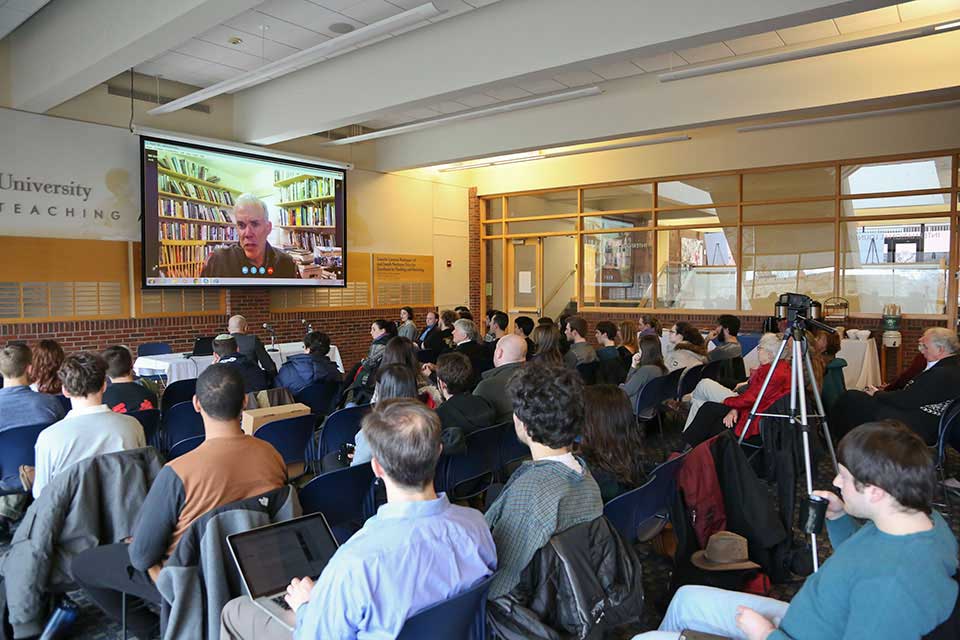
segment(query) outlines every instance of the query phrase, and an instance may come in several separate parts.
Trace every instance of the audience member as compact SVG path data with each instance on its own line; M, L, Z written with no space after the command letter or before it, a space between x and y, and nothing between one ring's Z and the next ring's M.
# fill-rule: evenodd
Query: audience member
M564 359L560 351L559 346L561 337L559 329L553 325L538 325L531 333L532 340L535 345L534 353L531 359L542 365L549 366L564 366Z
M660 337L661 333L661 325L658 319L649 315L641 315L639 319L639 335L655 335Z
M421 367L417 355L417 349L411 340L402 336L395 336L387 343L381 362L381 368L394 364L398 364L408 367L416 376L418 396L433 409L443 401L438 389L421 371Z
M495 341L497 337L493 334L492 325L493 317L498 311L492 308L485 311L485 315L484 328L485 332L483 336L483 342L487 343Z
M488 335L492 338L487 342L492 342L494 343L505 335L506 335L506 330L509 324L509 319L506 313L499 311L494 311L489 320L488 327L489 331Z
M827 529L834 551L819 571L808 578L789 604L771 598L703 586L684 586L675 594L658 632L636 636L634 640L678 638L685 629L751 640L798 638L868 638L872 640L897 640L923 637L949 617L957 599L957 540L942 516L931 509L935 475L933 458L923 441L902 424L890 421L865 423L844 436L837 451L841 466L833 484L840 490L841 498L831 491L813 492L827 501Z
M555 326L555 324L552 318L547 316L541 316L537 321L537 325Z
M578 364L582 364L597 361L597 353L587 341L585 336L587 332L587 323L582 317L576 316L572 316L566 319L566 328L565 333L567 340L570 345L569 349L565 356L565 362L568 367L575 369Z
M102 353L107 366L107 375L111 383L104 392L103 401L112 411L119 413L128 413L159 408L156 394L136 381L133 372L133 358L128 348L118 345L109 347Z
M10 343L0 350L0 372L3 378L3 386L0 390L0 431L22 426L39 425L49 425L62 419L65 413L62 403L51 395L36 392L29 387L32 354L30 348L24 344Z
M237 351L242 354L250 361L256 364L266 372L268 381L273 380L277 373L277 366L266 350L264 345L257 335L247 333L248 323L243 315L233 315L228 322L228 333L235 339L237 346Z
M97 455L145 447L146 442L142 426L135 418L113 412L102 402L106 383L106 362L99 354L81 351L66 357L58 373L64 394L71 400L72 408L63 419L40 432L35 447L35 476L32 488L33 497L37 499L51 479L74 462Z
M496 424L496 413L494 407L483 397L470 393L473 376L473 371L469 359L461 353L450 353L441 355L437 362L436 374L437 382L443 401L436 410L441 422L444 454L455 454L464 451L465 437L474 431Z
M455 345L452 334L454 324L458 318L455 312L448 310L444 310L440 315L438 322L438 327L439 331L432 332L423 347L433 351L437 354L453 349Z
M481 373L489 369L490 357L486 349L480 342L481 338L473 321L461 318L456 321L453 326L452 336L455 346L455 350L469 357L476 374Z
M311 384L334 383L342 383L342 376L335 362L331 361L328 356L330 348L330 340L326 333L313 331L307 334L304 339L304 352L300 354L294 354L288 357L286 362L281 366L276 381L277 385L289 389L294 395Z
M256 392L266 389L269 385L265 372L246 356L238 352L236 340L231 335L221 334L213 340L213 362L229 366L236 369L240 374L244 381L245 392Z
M638 331L636 326L631 320L623 320L617 326L617 340L619 344L617 348L619 354L626 368L629 369L631 365L633 355L638 352Z
M286 602L296 613L297 624L292 637L299 640L326 638L397 638L406 620L419 611L462 592L497 570L496 548L478 511L450 504L445 494L436 495L432 479L441 449L441 424L435 413L418 402L395 399L378 405L363 421L362 430L373 452L372 469L386 486L387 504L335 553L315 583L310 577L293 580L287 589ZM244 596L227 603L222 614L221 638L258 640L289 639L292 635Z
M595 338L599 346L596 350L597 360L604 361L620 360L620 355L616 346L617 327L613 322L607 321L599 321L595 327Z
M915 431L929 444L935 443L938 437L940 417L948 402L956 398L960 387L960 343L954 330L941 327L934 327L926 330L920 339L918 348L927 360L927 368L902 390L894 391L881 391L874 387L869 387L864 391L850 390L840 396L832 408L830 428L835 437L839 438L863 421L890 419L902 421Z
M438 334L440 330L439 324L439 316L438 312L434 310L429 310L425 316L425 325L423 330L415 340L415 343L422 349L431 349L430 343L434 335Z
M837 356L841 348L841 340L838 333L824 333L826 343L823 350L822 358L825 368L822 390L822 398L825 410L830 411L833 405L846 390L843 370L847 365L846 360Z
M921 373L925 371L928 363L924 354L918 351L914 358L906 368L891 382L879 387L878 390L891 391L903 389Z
M539 549L555 534L576 525L594 520L602 515L603 504L600 491L584 461L570 452L583 420L583 384L576 372L564 367L550 367L532 363L519 369L508 387L514 410L513 420L518 439L530 448L532 460L524 463L512 474L503 490L485 514L496 544L499 566L488 596L491 600L507 593L519 582L521 574Z
M703 338L699 331L689 323L681 321L676 323L668 333L668 341L671 347L665 358L665 362L669 371L686 368L706 363L707 359L707 349Z
M58 372L65 358L65 354L59 343L54 340L44 339L39 342L33 350L31 370L31 388L38 392L56 395L61 394L62 388Z
M528 360L532 358L536 348L535 343L531 340L530 336L535 326L534 320L527 316L517 316L514 321L514 333L524 338L527 345L527 356Z
M388 321L383 319L377 319L371 323L370 334L372 342L368 350L368 354L361 362L361 366L369 373L375 372L380 363L386 344L393 336L390 334Z
M371 403L375 405L386 400L402 398L420 400L417 385L417 373L405 364L394 363L384 365L377 371L375 387ZM354 466L371 461L372 452L362 433L356 433L354 453L349 466Z
M400 309L400 323L397 331L397 335L407 338L412 341L416 340L418 336L417 328L413 319L414 313L412 307L405 306Z
M757 352L760 365L752 371L748 381L738 387L739 392L730 390L712 379L702 379L693 390L690 411L684 430L684 440L693 446L721 432L723 428L734 428L738 438L749 416L749 412L757 398L779 348L781 339L775 334L768 333L763 335L758 343ZM758 408L758 412L765 411L782 397L790 393L791 375L791 362L781 359L778 363ZM752 437L759 434L759 418L752 421L746 437Z
M741 323L736 316L725 314L717 317L716 327L708 333L707 341L719 340L715 348L707 353L707 357L710 362L737 358L742 356L742 348L737 338Z
M633 355L630 368L623 389L628 396L632 407L636 407L638 396L643 387L651 380L667 373L667 369L664 363L660 338L652 334L640 336L638 352Z
M281 487L286 483L286 467L281 456L269 443L245 434L240 427L241 413L246 401L242 376L237 368L215 363L202 372L198 378L193 404L204 420L205 440L197 448L167 463L151 486L137 519L131 541L102 546L81 553L72 563L73 576L90 598L112 619L121 620L121 593L154 602L160 601L155 583L163 564L173 552L180 538L195 519L220 506L262 494ZM127 606L126 623L138 636L147 637L157 628L158 617L144 606L132 607Z
M510 379L523 365L526 360L526 343L519 335L506 335L496 343L493 359L494 368L482 373L482 379L474 390L474 394L485 399L496 410L495 423L504 422L510 420L513 414L513 405L506 391Z
M464 306L458 306L453 309L459 319L473 320L473 316L471 312L468 307Z
M630 400L623 390L613 385L599 384L585 387L584 396L585 413L582 439L579 445L579 451L600 489L602 500L606 502L623 493L641 485L644 479L642 464L643 445L642 432L638 427Z
M560 338L559 349L564 358L570 349L570 343L567 338L567 322L570 316L569 314L563 313L558 318L557 324L560 334Z

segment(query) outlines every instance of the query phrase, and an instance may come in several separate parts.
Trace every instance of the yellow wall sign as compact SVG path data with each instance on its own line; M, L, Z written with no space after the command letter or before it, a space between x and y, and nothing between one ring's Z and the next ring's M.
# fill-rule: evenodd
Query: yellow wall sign
M373 276L376 306L395 306L399 305L426 306L433 306L434 260L433 256L394 254L373 254Z

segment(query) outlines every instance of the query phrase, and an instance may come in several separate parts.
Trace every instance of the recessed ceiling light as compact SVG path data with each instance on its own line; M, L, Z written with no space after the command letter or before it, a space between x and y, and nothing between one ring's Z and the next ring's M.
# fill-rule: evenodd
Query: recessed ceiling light
M349 33L355 30L354 26L348 23L337 22L330 25L329 30L332 32L339 34L344 34Z
M237 46L242 45L243 41L240 37L236 36L232 36L228 39L228 43L232 45Z

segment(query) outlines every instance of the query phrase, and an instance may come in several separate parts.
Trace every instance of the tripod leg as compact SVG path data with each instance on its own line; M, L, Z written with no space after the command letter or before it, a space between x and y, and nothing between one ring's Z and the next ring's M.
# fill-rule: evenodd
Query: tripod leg
M811 389L814 397L818 412L822 416L821 421L821 425L833 465L835 473L839 474L839 468L825 411L819 389L816 382L808 349L805 353L805 362L807 374Z
M809 497L813 492L812 465L810 452L809 435L809 426L805 392L803 388L803 366L806 341L801 330L797 332L793 347L792 375L794 388L799 402L800 413L799 418L803 448L807 493ZM819 564L816 534L810 533L811 549L814 573L818 570Z
M758 408L761 401L764 396L777 365L781 359L785 348L789 339L789 334L785 333L779 349L773 361L761 387L759 394L751 409L743 430L738 440L738 444L742 444L745 438L751 424L755 417Z

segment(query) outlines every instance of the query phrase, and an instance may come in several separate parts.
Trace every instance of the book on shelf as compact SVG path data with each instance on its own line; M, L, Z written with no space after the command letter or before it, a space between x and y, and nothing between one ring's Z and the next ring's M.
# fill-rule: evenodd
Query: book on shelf
M230 226L208 225L195 222L179 222L162 220L160 224L160 240L197 240L231 242L236 242L238 238L236 228Z
M302 180L298 180L290 184L279 186L280 196L281 202L292 202L331 196L335 195L335 182L333 178L304 176ZM280 172L275 172L275 179L279 176ZM281 178L278 182L285 178Z
M214 183L219 183L220 177L210 174L207 167L196 162L173 156L169 156L165 158L158 157L157 164L166 169L204 181Z
M282 215L285 226L335 226L334 204L331 202L316 205L292 207L284 209Z
M212 252L231 245L227 244L165 245L161 244L160 262L159 267L164 277L198 277L207 258Z
M227 208L168 198L160 196L159 201L160 215L194 220L227 223L232 222Z
M289 246L296 247L312 251L317 248L334 247L334 239L332 233L321 233L309 231L300 231L288 230Z
M225 205L232 206L234 202L232 193L224 189L217 188L213 188L176 179L161 173L158 177L158 182L159 190L171 194L194 198Z

